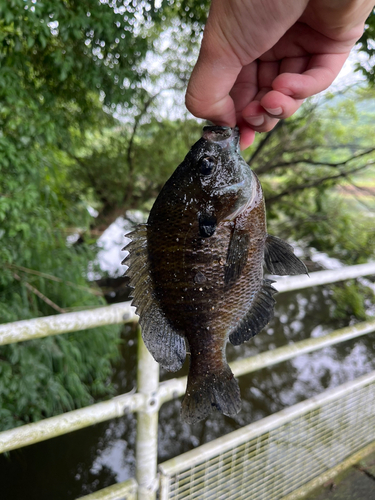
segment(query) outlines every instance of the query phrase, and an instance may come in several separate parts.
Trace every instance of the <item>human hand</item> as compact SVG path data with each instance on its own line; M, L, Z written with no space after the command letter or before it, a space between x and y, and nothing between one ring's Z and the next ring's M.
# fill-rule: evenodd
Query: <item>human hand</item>
M327 88L335 79L354 45L363 33L364 23L374 6L374 0L252 0L213 0L204 33L200 54L189 83L186 96L186 106L195 116L207 119L218 125L239 126L241 134L241 148L245 149L254 141L255 131L264 132L271 130L279 119L291 116L301 105L303 100Z

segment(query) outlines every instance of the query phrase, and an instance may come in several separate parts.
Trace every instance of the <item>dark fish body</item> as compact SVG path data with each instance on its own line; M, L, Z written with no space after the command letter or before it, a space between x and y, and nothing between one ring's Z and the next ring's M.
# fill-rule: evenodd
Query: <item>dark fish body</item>
M263 261L273 274L297 274L305 271L305 267L294 255L291 247L281 240L267 235L264 201L261 186L256 176L240 156L238 148L239 138L238 130L225 127L205 127L203 136L192 148L182 163L167 182L155 202L146 225L140 227L130 235L133 241L129 244L128 271L134 291L133 305L137 306L144 342L154 357L165 369L177 371L185 360L186 348L191 355L187 389L182 405L182 418L191 423L206 418L214 407L226 415L234 416L240 410L241 402L238 384L226 362L225 349L229 339L235 346L247 341L265 327L273 315L275 290L270 281L263 278Z

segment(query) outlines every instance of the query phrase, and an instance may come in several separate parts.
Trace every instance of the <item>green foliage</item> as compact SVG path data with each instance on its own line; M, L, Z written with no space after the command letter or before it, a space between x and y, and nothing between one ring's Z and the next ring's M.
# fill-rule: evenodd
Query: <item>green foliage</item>
M35 289L62 310L79 307L104 305L102 298L86 291L81 287L87 287L87 270L89 261L95 258L95 246L90 244L67 246L67 237L71 232L87 230L91 219L87 210L87 203L80 192L77 182L71 175L71 160L57 148L42 141L31 142L24 136L19 140L4 128L4 135L0 136L0 259L2 266L0 277L0 323L53 314L56 310L35 294ZM103 398L112 392L108 383L111 372L111 361L116 360L119 327L98 329L85 333L17 344L0 348L0 429L7 428L88 404L95 398ZM37 272L46 273L58 277L61 281L52 281ZM30 269L34 273L26 272L22 268Z
M140 66L157 33L161 17L147 4L112 5L97 1L36 1L12 0L0 4L0 259L2 266L0 277L0 322L7 322L55 313L54 307L61 310L104 304L100 297L84 291L88 264L95 257L95 249L87 235L83 245L68 246L66 239L69 234L87 232L91 221L80 183L73 175L76 160L71 156L84 133L113 125L113 121L108 111L118 104L142 102L145 92L139 84L147 71ZM117 355L118 327L114 327L9 346L0 348L0 428L8 427L81 406L110 393L108 382L111 371L111 363ZM37 272L55 275L61 281L54 281Z
M19 162L0 171L0 192L8 194L0 199L1 235L0 258L2 262L2 271L0 275L0 323L53 314L55 310L32 290L38 291L63 310L79 307L104 305L104 300L88 290L86 275L89 261L95 257L95 247L87 244L67 246L68 226L86 228L90 219L84 200L79 197L68 174L68 166L61 162L54 166L52 161L58 159L51 154L48 161L35 153L29 156L37 161L44 160L37 169ZM0 430L89 404L95 398L101 398L110 394L112 389L108 384L112 370L111 363L116 359L119 327L97 328L91 331L38 340L0 347ZM48 279L44 273L54 275L59 281Z
M358 64L357 70L360 70L365 76L368 82L374 85L375 81L375 69L374 65L375 47L374 43L375 35L375 10L373 10L366 22L366 29L363 34L359 42L358 46L360 51L368 56L368 60Z
M103 165L100 156L100 143L106 143L108 154L110 142L117 141L116 133L108 142L103 130L115 126L111 114L118 104L132 110L129 116L137 116L148 94L141 85L148 73L142 61L160 31L162 22L166 27L171 19L149 2L120 4L95 1L53 0L49 2L13 0L0 4L0 259L2 266L0 277L0 323L52 314L58 311L104 304L101 298L85 291L88 263L95 258L95 247L89 235L90 218L87 209L88 200L105 205L85 174L76 176L79 164L76 153L82 154L90 134L93 140L85 154L92 157L94 178ZM113 360L117 354L118 327L114 327L9 346L0 348L0 428L9 427L81 406L110 393L108 382ZM67 236L76 232L85 235L85 244L67 246ZM121 178L121 166L116 163L116 180ZM103 184L109 194L113 177ZM48 279L46 273L57 277L60 281ZM82 168L90 172L90 164L84 164Z
M270 230L282 237L303 242L305 248L312 246L349 264L354 264L366 261L373 255L375 248L375 235L372 212L375 208L362 203L363 195L356 201L351 192L358 196L365 194L356 184L367 186L367 175L371 178L374 174L375 148L372 131L367 121L362 120L363 114L362 107L367 101L368 114L372 103L369 98L374 92L359 90L344 96L328 96L328 100L319 105L312 104L310 108L306 107L299 114L281 124L276 131L270 134L267 141L258 140L251 157L250 164L261 178L265 193ZM369 116L374 116L375 109Z
M374 219L375 207L373 192L375 173L375 146L372 132L375 109L372 104L374 91L368 88L360 88L345 95L332 95L318 105L314 103L304 107L299 114L279 125L277 130L269 134L266 141L262 138L258 138L251 157L250 164L260 176L265 191L269 232L304 247L306 257L311 247L338 259L348 265L363 263L373 258L375 251L375 234ZM331 310L334 318L347 322L366 319L365 299L375 300L371 290L354 281L332 287L332 297L336 306Z
M368 288L359 284L355 281L347 281L347 282L332 286L332 298L335 302L335 306L332 312L333 316L334 317L340 320L344 319L345 320L350 317L363 321L367 318L365 309L364 300L365 297L370 297L373 301L373 294L371 294Z
M129 126L117 127L113 129L109 129L99 136L88 135L84 147L77 153L78 159L74 171L74 178L81 182L86 196L92 195L96 201L96 207L103 213L109 213L120 207L127 208L149 208L150 203L157 195L164 183L182 160L193 143L201 133L201 125L194 120L174 120L161 120L151 117L150 121L140 125L135 133Z
M71 0L64 2L54 0L46 2L17 0L6 2L0 6L2 47L1 53L2 73L13 79L13 84L22 79L24 86L24 94L39 96L47 106L58 99L75 102L85 110L90 110L90 91L97 93L103 91L105 104L128 100L135 89L135 84L143 76L138 63L149 47L149 43L140 29L140 22L151 22L151 16L146 3L142 4L113 5L106 2L79 1ZM12 68L11 72L5 68Z
M118 328L105 327L90 330L81 333L69 334L6 346L0 348L0 429L3 430L91 404L96 400L114 392L109 382L112 371L112 363L117 357Z
M375 248L375 231L372 218L363 215L352 209L348 209L347 201L327 190L321 189L299 198L305 213L296 218L292 224L294 238L303 241L307 247L313 247L339 259L349 265L363 263L372 258ZM289 212L292 218L294 213ZM293 201L298 205L298 200Z

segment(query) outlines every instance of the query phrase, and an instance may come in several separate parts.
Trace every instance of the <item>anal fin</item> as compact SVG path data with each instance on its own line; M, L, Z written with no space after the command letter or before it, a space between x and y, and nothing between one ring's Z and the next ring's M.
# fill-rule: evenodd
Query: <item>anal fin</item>
M281 239L274 236L268 235L266 239L264 258L266 267L271 274L280 275L289 275L308 274L306 266L299 258L294 255L292 246Z
M130 286L134 288L132 305L135 306L140 317L139 321L142 331L142 337L146 346L156 361L160 363L162 367L169 371L176 371L180 369L185 361L186 353L186 346L184 337L174 330L168 321L160 307L157 300L154 295L153 283L151 278L147 247L147 225L139 225L134 231L126 235L132 239L125 248L130 254L122 261L129 266L125 274L130 278Z
M273 296L277 291L272 286L273 281L265 279L261 288L254 300L248 312L242 320L235 331L230 334L229 339L233 345L240 345L256 335L266 326L273 317L275 301Z

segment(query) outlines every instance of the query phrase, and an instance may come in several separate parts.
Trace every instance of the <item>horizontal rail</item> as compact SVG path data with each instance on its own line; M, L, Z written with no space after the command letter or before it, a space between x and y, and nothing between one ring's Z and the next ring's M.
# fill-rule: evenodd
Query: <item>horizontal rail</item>
M134 307L131 306L131 302L124 302L108 306L82 311L49 316L45 317L19 321L0 325L0 345L3 345L70 332L79 331L100 326L123 323L138 320ZM313 272L309 276L301 275L283 278L279 278L275 286L279 293L320 285L375 274L375 263L368 263L335 270Z
M32 319L19 321L0 325L0 345L4 345L63 333L79 331L91 328L112 324L120 324L126 322L137 320L138 316L135 313L135 308L131 306L131 302L125 302L103 307L76 312L67 313Z
M345 267L333 270L327 270L314 272L309 275L305 275L291 276L279 278L275 286L279 293L302 289L314 286L327 284L370 275L375 274L375 262L369 262L369 263L350 266Z
M81 409L72 411L0 433L0 453L32 444L97 423L121 416L127 413L134 412L147 408L149 401L140 394L125 394L104 402L95 404ZM375 319L337 330L321 337L307 339L231 363L231 367L235 376L241 376L255 371L322 348L340 343L375 331ZM163 403L181 396L185 393L187 378L183 377L169 380L161 383L157 394L153 395L153 399L160 407Z
M318 395L301 402L232 432L213 441L202 445L197 448L187 452L159 465L159 469L164 475L171 476L182 468L185 470L194 465L208 460L251 439L293 420L297 417L328 403L339 399L351 392L375 381L375 371L351 381L343 384L333 389L329 389Z
M76 500L117 500L121 499L128 500L136 500L137 494L137 483L134 479L130 479L121 483L117 483L91 494L81 497Z
M0 433L0 453L23 447L77 430L133 412L139 411L144 406L144 397L139 393L121 395L106 401L39 421L5 431Z
M370 320L336 330L326 335L320 337L310 338L272 350L263 352L254 356L235 361L231 365L233 372L237 377L290 359L305 354L330 346L337 344L371 333L375 331L375 320Z

